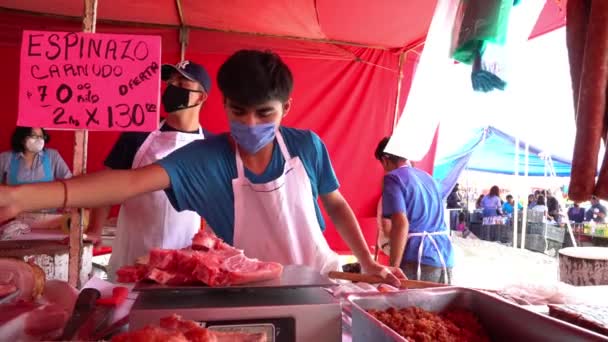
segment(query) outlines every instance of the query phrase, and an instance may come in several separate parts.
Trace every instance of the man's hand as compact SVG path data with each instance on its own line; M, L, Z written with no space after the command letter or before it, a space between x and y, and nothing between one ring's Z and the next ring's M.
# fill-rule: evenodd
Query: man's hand
M376 262L374 262L368 265L361 265L362 270L362 274L375 275L379 276L385 279L387 283L398 288L402 287L401 285L400 279L407 279L407 278L401 269L397 267L388 267L381 265Z
M1 224L17 216L20 212L19 204L15 201L14 196L14 188L7 186L0 186L0 224Z

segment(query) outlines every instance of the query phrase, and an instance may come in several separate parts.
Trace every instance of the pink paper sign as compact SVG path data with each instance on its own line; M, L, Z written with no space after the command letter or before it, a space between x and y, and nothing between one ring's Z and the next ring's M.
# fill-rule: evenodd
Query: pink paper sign
M159 99L161 66L160 61L161 37L154 36L28 31L24 31L21 52L18 125L25 126L64 129L84 129L100 131L152 131L158 127L159 117Z

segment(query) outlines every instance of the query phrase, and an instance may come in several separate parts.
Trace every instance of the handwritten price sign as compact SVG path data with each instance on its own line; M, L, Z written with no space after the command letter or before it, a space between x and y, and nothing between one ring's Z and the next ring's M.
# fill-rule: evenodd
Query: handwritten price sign
M152 131L157 128L159 120L160 64L160 54L161 44L160 37L131 35L70 33L58 32L24 31L21 52L18 125L25 126L66 129L84 129L102 131Z

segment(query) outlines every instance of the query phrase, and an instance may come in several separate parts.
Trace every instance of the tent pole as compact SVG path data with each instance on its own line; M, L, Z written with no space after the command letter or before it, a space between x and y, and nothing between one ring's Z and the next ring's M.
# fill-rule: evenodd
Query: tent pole
M69 236L69 256L68 279L69 284L75 287L80 287L80 271L82 267L83 238L83 234L85 223L85 209L81 208L78 210L73 210L71 216L71 220ZM75 133L73 162L73 174L76 176L86 173L87 159L88 130L77 130ZM84 0L83 32L88 33L96 33L97 0Z
M515 166L514 170L515 178L515 188L514 195L513 218L512 216L513 224L513 248L517 248L517 244L518 238L517 234L518 230L518 216L519 190L519 155L520 141L518 136L516 136L515 141Z
M189 39L189 30L186 26L182 26L180 29L180 38L179 36L181 48L180 53L180 61L184 61L186 59L185 56L188 43Z
M527 223L527 217L528 203L526 198L524 201L522 217L522 224L521 245L521 249L525 249L525 242ZM528 180L529 168L529 145L527 142L525 145L524 160L525 158L524 171L524 180L523 185L524 183L523 189L529 189L528 184L529 184Z
M179 38L181 50L180 51L180 61L185 61L185 56L186 50L188 43L188 36L189 30L186 26L186 23L184 17L183 8L180 0L175 0L177 12L178 12L178 16L180 20L180 33Z
M397 124L399 118L400 100L402 86L403 76L404 78L403 69L404 60L407 52L403 52L399 55L398 68L399 70L397 84L397 88L395 104L395 108L393 124L391 131L392 134Z

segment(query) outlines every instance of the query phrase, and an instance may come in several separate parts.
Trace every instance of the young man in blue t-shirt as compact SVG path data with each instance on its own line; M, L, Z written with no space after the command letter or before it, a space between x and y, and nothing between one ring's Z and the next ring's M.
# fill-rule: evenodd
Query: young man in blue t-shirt
M382 205L382 216L391 221L390 242L390 266L400 266L408 278L426 281L445 283L451 283L451 273L454 263L454 255L452 246L444 219L444 210L441 196L436 182L427 172L408 165L407 159L384 152L390 138L386 137L379 142L375 152L375 157L382 165L386 173L383 180Z
M404 276L400 269L383 267L372 259L353 212L341 194L326 148L318 136L311 131L295 129L280 126L282 118L291 110L293 78L288 66L275 53L250 50L241 50L232 55L220 68L217 77L218 86L224 97L225 108L231 133L192 143L154 164L139 169L103 171L63 183L52 183L45 186L26 186L18 188L0 188L0 221L11 217L20 211L65 205L75 207L91 207L121 202L135 195L157 190L164 189L176 210L194 210L204 217L217 235L238 248L244 249L246 255L285 264L304 264L325 272L339 268L337 257L329 248L322 234L324 223L317 204L319 197L338 231L360 262L364 273L383 276L392 284L398 285L397 276Z

